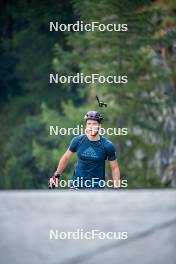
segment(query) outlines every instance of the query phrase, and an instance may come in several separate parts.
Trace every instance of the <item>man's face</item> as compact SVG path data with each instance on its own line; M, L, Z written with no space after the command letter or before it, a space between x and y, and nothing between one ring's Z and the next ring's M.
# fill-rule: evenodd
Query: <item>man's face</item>
M100 127L101 127L101 125L98 121L92 120L87 120L86 125L86 131L88 134L92 136L96 136L98 131L99 131Z

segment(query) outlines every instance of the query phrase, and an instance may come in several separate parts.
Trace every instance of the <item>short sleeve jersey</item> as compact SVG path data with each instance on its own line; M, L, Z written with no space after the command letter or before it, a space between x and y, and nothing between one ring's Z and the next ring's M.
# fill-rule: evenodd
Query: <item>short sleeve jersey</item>
M80 179L85 180L91 180L94 178L98 179L95 181L105 180L105 160L107 160L112 161L117 159L115 147L113 143L105 137L101 137L101 139L97 141L90 141L86 135L80 135L82 136L77 136L73 138L70 144L69 149L71 152L77 152L78 159L77 162L72 178L72 180L76 180Z

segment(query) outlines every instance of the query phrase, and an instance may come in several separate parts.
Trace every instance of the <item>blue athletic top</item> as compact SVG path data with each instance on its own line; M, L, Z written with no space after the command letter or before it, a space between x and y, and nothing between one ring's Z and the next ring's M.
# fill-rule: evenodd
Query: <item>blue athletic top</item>
M105 182L105 160L110 160L108 161L116 160L116 153L115 148L112 142L107 139L108 138L103 137L102 136L100 140L94 141L89 140L87 136L85 135L81 135L73 138L70 144L69 150L72 152L77 152L78 159L77 162L72 178L73 181L77 180L80 184L78 184L77 188L86 188L100 188L100 186L99 181L104 180ZM90 181L86 181L89 183L89 187L85 186L85 181L88 180ZM81 185L81 182L82 182L83 185Z

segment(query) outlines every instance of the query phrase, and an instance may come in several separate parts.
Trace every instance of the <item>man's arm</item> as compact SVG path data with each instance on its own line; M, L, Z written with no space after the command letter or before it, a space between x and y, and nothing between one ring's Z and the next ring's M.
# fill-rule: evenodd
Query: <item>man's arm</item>
M114 185L114 188L116 188L120 187L120 171L117 160L112 160L114 161L109 161L109 162L111 169L112 173L112 177Z
M61 158L58 165L56 172L57 174L61 174L66 166L71 157L73 153L74 152L72 152L68 149Z

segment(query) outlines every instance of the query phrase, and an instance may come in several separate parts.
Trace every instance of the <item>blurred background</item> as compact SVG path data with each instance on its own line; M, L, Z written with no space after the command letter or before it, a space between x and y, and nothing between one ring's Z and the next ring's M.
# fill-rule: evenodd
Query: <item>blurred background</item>
M1 221L0 230L1 237L0 246L1 264L8 264L83 263L117 263L176 264L176 212L175 208L176 202L175 188L176 184L176 17L176 0L95 0L37 0L0 0L0 7L0 190L0 217ZM68 147L73 136L50 136L50 125L68 128L84 124L83 117L88 110L99 110L104 116L103 128L128 128L128 135L107 136L116 146L122 177L128 180L129 187L127 191L84 191L80 192L62 191L48 191L48 180L55 170L60 157ZM56 73L63 75L74 75L78 72L88 75L94 73L105 75L128 75L128 84L49 84L49 73ZM78 228L87 231L95 229L106 232L129 232L127 241L89 240L49 240L50 229L69 232ZM74 23L79 20L86 22L98 21L102 23L128 24L128 32L49 32L49 21L67 24ZM70 179L76 160L76 154L62 175L66 179ZM107 108L99 108L95 98L96 94L108 104ZM107 167L107 178L111 177L109 168Z
M176 187L176 71L176 0L128 0L124 1L116 0L70 0L60 1L52 0L48 1L20 0L2 0L0 6L0 132L0 189L46 189L48 179L55 170L60 157L68 147L69 143L73 136L49 136L49 129L50 125L62 127L75 127L79 124L84 124L83 117L87 110L100 110L95 99L96 94L108 104L108 108L102 108L101 111L105 118L103 127L128 128L128 135L107 136L116 145L122 178L128 180L129 188L169 188ZM49 84L49 73L56 73L63 75L73 75L80 71L85 74L98 73L104 75L128 75L128 84ZM49 31L49 21L69 24L78 20L86 22L97 21L104 23L128 23L128 32L54 32ZM63 178L70 179L76 159L76 155L69 164L64 173ZM107 178L111 176L108 168Z

